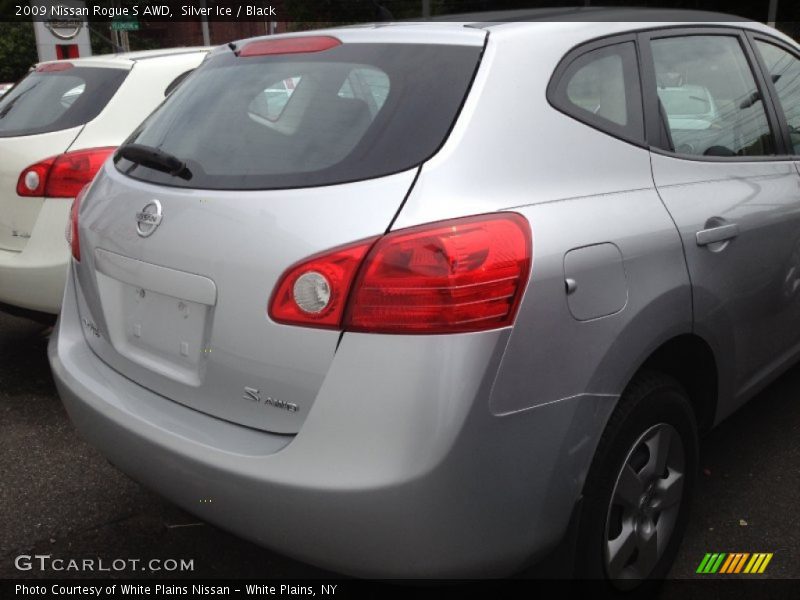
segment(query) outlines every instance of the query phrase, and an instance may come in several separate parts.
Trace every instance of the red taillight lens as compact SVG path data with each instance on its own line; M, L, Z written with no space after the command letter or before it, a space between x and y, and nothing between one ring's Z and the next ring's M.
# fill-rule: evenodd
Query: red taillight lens
M20 174L17 185L17 192L20 196L37 197L54 197L75 198L84 186L90 183L105 160L115 149L115 147L102 147L70 152L54 157L49 158L28 167Z
M373 238L312 257L292 267L283 275L270 303L269 314L273 320L280 323L339 329L352 282L363 259L374 242Z
M66 232L66 239L71 248L72 255L75 260L80 261L80 242L78 230L80 204L90 185L86 184L79 192L74 199L70 211L70 218Z
M331 36L303 36L290 38L259 40L248 43L238 52L238 56L243 57L286 54L309 53L322 52L337 46L341 45L341 41Z
M321 273L328 263L345 253L352 252L347 274L339 287L331 278L331 298L335 289L337 296L336 308L325 314L325 326L342 328L353 331L393 333L448 333L477 331L507 326L513 323L530 272L532 256L531 230L526 219L517 213L500 213L452 220L390 233L374 242L361 243L318 256L289 270L281 281L269 311L274 320L301 325L320 325L318 321L299 308L298 299L313 308L315 299L325 295L325 285L311 273ZM295 312L291 320L274 318L279 305L285 310L293 305ZM345 315L340 314L341 298L349 296ZM287 294L293 287L300 287L299 294ZM310 303L306 298L307 289L312 290ZM355 282L349 279L357 272Z
M474 331L503 327L512 324L529 274L531 261L531 235L527 219L515 213L503 213L459 219L391 233L380 240L371 251L354 285L345 325L348 330L372 332L403 333L444 333Z

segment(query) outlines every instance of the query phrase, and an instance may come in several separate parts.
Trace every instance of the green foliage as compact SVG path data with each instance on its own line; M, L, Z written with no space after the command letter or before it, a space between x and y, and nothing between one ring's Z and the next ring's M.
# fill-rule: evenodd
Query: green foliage
M32 23L26 22L15 23L11 22L0 22L0 82L15 82L25 75L29 68L38 60Z

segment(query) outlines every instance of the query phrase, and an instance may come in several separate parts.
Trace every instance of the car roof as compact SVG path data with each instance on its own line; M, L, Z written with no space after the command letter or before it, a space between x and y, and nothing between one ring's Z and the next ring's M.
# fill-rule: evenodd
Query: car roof
M577 31L586 39L613 34L665 26L727 25L768 33L785 40L791 39L765 24L749 20L739 16L707 11L648 8L603 7L571 7L561 8L527 9L463 13L437 16L426 20L411 20L367 23L316 30L338 37L344 42L370 42L445 43L478 45L483 42L486 31L498 33L528 28L536 30L538 34L557 36L560 32ZM274 36L261 36L234 41L233 45L238 46L256 39L275 39L316 35L314 30L287 33Z
M111 54L97 55L82 58L68 59L73 65L83 67L104 67L131 68L134 63L158 59L179 58L190 54L211 52L212 47L179 47L175 48L131 52ZM56 63L61 61L43 61L36 66L51 63Z
M627 22L633 27L645 23L663 22L668 23L709 23L725 22L748 23L748 19L735 15L709 11L656 8L604 7L562 7L560 8L528 9L468 13L443 17L447 20L470 21L469 26L491 28L511 23L528 22L597 22L600 27L605 23L621 24Z
M595 10L581 8L570 11L562 10L556 15L554 10L545 15L534 11L515 11L513 15L498 13L491 13L484 18L497 19L492 21L483 20L470 23L466 26L487 30L498 34L528 29L535 30L538 39L551 36L555 42L560 35L567 33L574 34L587 41L609 35L666 27L734 27L767 34L795 46L797 42L780 31L763 23L728 14L688 10L610 8L599 8Z

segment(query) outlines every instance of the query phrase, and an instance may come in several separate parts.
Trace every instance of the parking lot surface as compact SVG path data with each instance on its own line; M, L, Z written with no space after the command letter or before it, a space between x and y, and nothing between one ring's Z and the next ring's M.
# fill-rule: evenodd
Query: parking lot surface
M0 578L37 577L138 576L264 578L308 578L329 576L326 572L284 557L205 524L124 476L77 436L56 393L46 357L48 327L0 313L0 539ZM800 485L800 367L794 368L702 440L701 471L688 533L671 576L678 578L702 577L694 573L706 552L770 552L775 554L764 576L800 579L800 519L797 514ZM15 557L25 554L47 554L65 559L100 558L108 564L115 559L192 559L193 570L182 572L95 572L19 571L15 566Z

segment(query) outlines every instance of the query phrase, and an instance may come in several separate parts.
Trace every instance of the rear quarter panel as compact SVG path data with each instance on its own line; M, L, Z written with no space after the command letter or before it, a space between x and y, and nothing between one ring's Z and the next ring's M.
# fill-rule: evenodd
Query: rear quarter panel
M490 403L494 414L508 414L585 392L618 395L649 352L674 335L692 331L690 287L680 237L653 184L649 150L612 137L554 109L544 93L554 69L569 50L587 39L585 29L593 24L574 24L570 30L561 24L542 24L541 36L532 37L529 28L492 30L481 67L455 129L442 151L424 166L393 230L446 218L511 209L529 218L533 234L533 266L530 280ZM613 243L622 253L628 300L622 310L601 318L578 321L570 314L565 289L564 255L571 250L601 243Z
M580 25L548 38L549 24L542 25L542 37L532 38L529 30L492 30L482 64L459 120L445 148L423 168L394 229L447 218L505 210L516 210L530 221L533 235L533 262L531 278L484 410L500 422L524 424L531 438L517 432L518 449L528 457L517 461L516 471L528 474L536 492L523 492L547 520L550 533L566 526L570 508L580 492L598 440L625 386L650 353L671 337L693 331L690 283L678 234L652 183L649 150L619 140L583 124L551 107L544 94L548 82L561 57L586 38ZM619 311L580 322L570 313L565 285L565 253L596 244L612 244L621 252L626 301Z

